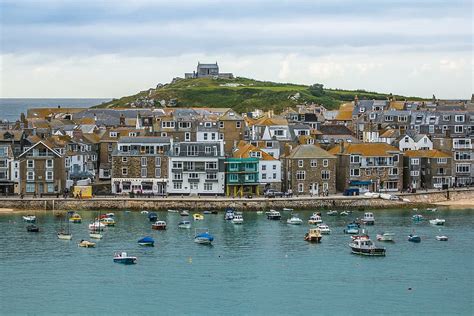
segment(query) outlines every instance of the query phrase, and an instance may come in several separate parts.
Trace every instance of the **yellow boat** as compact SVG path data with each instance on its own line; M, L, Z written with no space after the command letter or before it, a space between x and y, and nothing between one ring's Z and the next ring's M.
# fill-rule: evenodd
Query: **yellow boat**
M193 213L193 219L196 221L200 220L204 220L204 216L203 215L199 213L195 213L194 215Z
M74 223L81 223L82 221L82 219L80 215L76 213L75 213L69 218L69 222Z
M116 223L114 219L109 217L107 218L103 218L99 221L102 223L107 226L115 226Z

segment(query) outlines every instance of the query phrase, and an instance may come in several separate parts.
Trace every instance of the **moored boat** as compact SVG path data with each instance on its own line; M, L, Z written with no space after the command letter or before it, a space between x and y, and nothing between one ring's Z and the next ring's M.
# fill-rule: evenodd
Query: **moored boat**
M215 238L210 234L208 229L196 229L195 232L194 242L196 243L203 244L211 244Z
M102 239L103 238L103 234L99 231L101 230L91 230L89 234L90 238L98 239Z
M142 246L149 246L153 247L154 245L154 239L151 237L147 236L138 240L138 244Z
M39 232L39 227L37 225L31 224L26 227L28 233L29 232Z
M270 211L266 212L267 219L272 220L279 220L281 219L281 215L280 212L279 212L275 210L271 209Z
M166 210L170 213L179 213L179 210L171 209Z
M288 211L291 212L295 210L292 208L284 208L281 210L286 211Z
M196 221L204 220L204 216L203 215L199 213L195 213L194 215L193 213L193 219Z
M330 234L331 232L331 230L327 224L322 223L317 225L317 228L320 229L322 235L323 234Z
M92 242L85 240L81 240L78 245L80 247L91 248L95 247L96 244L93 242Z
M148 218L150 222L155 222L158 218L158 217L157 213L153 212L152 212L148 214Z
M379 247L378 247L369 239L356 239L349 243L349 247L351 248L351 252L354 254L369 256L385 256L385 248Z
M349 234L358 234L359 232L360 225L354 222L347 225L346 229L344 229L344 233Z
M385 241L390 242L394 241L393 237L394 239L395 234L387 232L383 232L385 233L378 234L376 235L376 239L379 241Z
M320 243L322 237L321 232L319 228L310 228L308 232L305 234L304 239L306 241Z
M233 218L232 221L233 224L243 224L244 220L242 214L238 213L235 213Z
M297 214L292 214L292 216L288 219L287 220L287 224L294 225L301 225L303 222L298 216Z
M440 219L436 218L436 219L429 220L430 224L435 225L443 225L445 224L445 220L444 219Z
M149 214L149 212L145 210L144 210L139 213L143 214Z
M225 214L224 219L227 220L232 220L234 216L235 210L232 208L227 208Z
M22 217L25 222L32 223L36 222L36 216L34 215L25 215L27 216L22 216Z
M77 213L73 213L69 219L69 222L74 223L81 223L82 221L82 220L81 216Z
M332 210L331 210L326 213L326 214L330 216L334 216L338 215L338 211Z
M415 221L420 221L424 220L424 219L423 215L419 214L416 214L412 216L412 219Z
M89 224L89 226L88 226L90 230L95 230L97 231L104 230L106 226L105 224L99 221L95 221L94 223Z
M178 228L185 229L190 229L191 227L191 223L190 221L184 220L185 221L180 221L178 224Z
M375 219L373 213L369 212L365 212L363 217L362 220L362 222L366 225L374 225L375 221Z
M348 216L351 212L347 211L343 211L338 215L344 216Z
M157 230L166 230L166 226L167 226L166 222L162 220L158 220L153 224L152 225L152 229Z
M136 264L137 262L137 257L131 256L130 256L125 252L118 252L114 254L113 262L114 261L115 263L128 264Z
M106 226L115 226L116 222L115 221L112 217L105 217L107 218L103 218L99 221L102 223Z
M410 234L408 237L408 241L417 243L421 242L421 237L417 235L413 234Z
M440 235L442 236L436 236L436 239L439 241L448 241L448 237L444 235Z
M310 217L308 221L309 224L314 225L319 224L323 222L322 219L322 217L318 214L320 213L313 213Z
M65 240L71 240L72 238L72 234L64 231L60 231L62 232L58 232L57 235L58 239Z
M181 211L180 212L180 216L184 216L182 217L186 216L189 216L189 211L187 210L183 210Z

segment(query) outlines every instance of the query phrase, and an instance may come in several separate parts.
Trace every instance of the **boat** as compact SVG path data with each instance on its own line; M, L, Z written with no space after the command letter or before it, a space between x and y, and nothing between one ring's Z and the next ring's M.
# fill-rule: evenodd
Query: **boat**
M434 212L438 211L437 210L437 208L427 208L427 211Z
M295 210L291 208L283 208L282 210L284 211L288 211L292 212Z
M214 239L214 237L209 233L208 229L196 229L195 232L195 236L194 241L195 243L204 244L211 244Z
M234 216L235 210L232 208L227 208L225 214L224 219L227 220L232 220Z
M82 221L82 220L81 216L77 213L73 213L69 219L69 222L74 223L81 223Z
M95 222L89 224L89 226L88 226L90 230L98 230L96 231L105 230L103 229L107 226L105 224L99 221L95 221Z
M323 223L319 224L318 223L317 227L321 232L321 234L330 234L331 230L330 230L329 226Z
M343 211L339 214L342 216L347 216L352 212L347 211Z
M436 239L439 241L448 241L448 237L444 235L440 236L436 236Z
M102 223L106 226L115 226L116 223L114 219L110 217L106 217L108 218L104 218L99 221Z
M153 224L152 225L152 229L157 230L166 230L166 226L167 226L166 222L162 220L158 220Z
M185 210L183 210L180 212L180 216L189 216L189 211Z
M364 213L364 217L362 218L362 222L366 225L374 225L375 221L375 219L373 213L369 212L365 212L367 213Z
M420 221L424 220L424 219L423 215L419 214L416 214L412 216L412 219L415 221Z
M142 246L149 246L153 247L154 245L154 239L151 237L147 236L138 240L138 244Z
M186 220L179 222L178 227L179 228L186 229L190 229L191 227L191 222Z
M166 210L170 213L179 213L179 210L171 209Z
M103 234L99 231L101 230L91 230L89 234L90 238L98 239L102 239L103 238Z
M358 234L359 232L360 225L354 222L347 225L346 229L344 229L344 233L349 234Z
M385 233L378 234L376 235L376 239L379 241L385 241L390 242L394 241L393 237L394 239L395 234L387 232L383 232Z
M106 213L106 217L110 218L114 218L115 216L116 215L112 212L108 213Z
M298 214L294 214L288 219L287 220L287 224L296 225L300 225L304 222L296 215Z
M194 215L193 213L193 219L196 221L204 220L204 216L203 215L199 213L195 213Z
M359 233L351 235L351 239L353 240L360 239L370 239L369 235L364 231L366 230L363 230L359 232Z
M57 237L62 240L70 240L72 239L72 235L71 233L67 233L67 232L62 231L57 233Z
M22 217L25 222L32 223L36 222L36 216L34 215L25 215L27 216L22 216Z
M321 216L317 213L313 213L309 219L308 222L309 224L314 225L319 224L323 222Z
M411 234L408 237L408 241L417 243L421 242L421 237L417 235Z
M154 222L158 219L158 215L154 212L152 212L148 214L148 218L150 222Z
M262 215L264 212L260 210L261 211L257 211L256 214L258 215Z
M435 225L443 225L445 224L445 220L444 219L440 219L436 218L436 219L429 220L430 224Z
M243 224L244 220L242 214L238 213L235 213L233 219L232 218L232 223L237 224Z
M118 252L114 254L113 262L114 261L115 263L128 264L136 264L137 262L137 257L132 256L128 256L126 252Z
M149 214L149 212L145 210L144 210L139 213L143 214Z
M92 242L85 240L81 240L78 245L80 247L91 248L95 247L96 244L93 242Z
M31 224L26 227L28 233L29 232L39 232L39 227L37 225Z
M266 212L267 219L272 220L279 220L281 219L281 215L280 212L279 212L275 210L271 209L270 211Z
M211 214L213 213L209 210L204 210L203 213L204 215Z
M385 248L379 247L378 247L369 239L356 239L349 243L349 247L351 248L351 252L354 254L369 256L385 256Z
M330 216L334 216L338 215L338 212L334 210L331 210L326 213L326 214Z
M310 228L308 232L305 234L304 239L306 241L311 242L320 243L322 237L321 232L319 228Z

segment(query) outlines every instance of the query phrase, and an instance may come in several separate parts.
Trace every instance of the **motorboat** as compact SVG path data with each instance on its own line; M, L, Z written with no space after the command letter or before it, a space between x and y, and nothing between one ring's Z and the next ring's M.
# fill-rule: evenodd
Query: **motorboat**
M191 227L191 222L186 220L182 221L180 221L178 225L178 228L185 229L190 229Z
M364 231L366 230L363 230L359 232L359 233L351 235L351 239L353 240L360 239L370 239L369 235Z
M204 216L203 215L199 213L195 213L194 215L193 213L193 219L196 221L204 220Z
M412 219L415 221L423 221L424 219L423 215L419 214L416 214L412 216Z
M74 215L73 213L69 219L69 222L74 223L80 223L82 222L82 218L81 217L78 213L74 213Z
M417 235L411 234L408 237L408 241L417 243L421 242L421 237Z
M154 245L154 239L151 237L147 236L138 240L138 244L142 246L149 246L153 247Z
M25 222L32 223L36 222L36 216L34 215L25 215L27 216L22 216L22 217Z
M97 231L105 229L106 225L103 223L99 221L95 221L94 223L89 224L89 226L88 226L90 230L97 230Z
M260 210L261 211L257 211L256 214L258 215L262 215L264 212Z
M275 210L271 209L270 211L266 212L267 219L272 220L279 220L281 219L281 215L280 212L279 212Z
M189 211L187 210L183 210L180 212L180 216L189 216Z
M342 216L347 216L352 212L348 211L343 211L339 214Z
M304 222L296 215L298 214L294 214L288 219L287 220L287 224L296 225L300 225Z
M104 218L100 220L100 222L107 226L115 226L116 222L115 221L112 217L106 217L108 218Z
M26 227L28 233L29 232L39 232L39 227L37 225L31 224Z
M319 224L323 222L322 219L322 217L317 213L313 213L309 219L308 222L309 224L314 225Z
M150 222L155 222L158 218L158 217L157 213L153 212L152 212L148 214L148 218Z
M321 232L319 228L310 228L308 232L305 234L304 239L306 241L311 242L320 243L322 237Z
M209 210L204 210L203 213L204 215L208 215L213 213Z
M356 239L349 243L349 247L350 247L353 254L363 255L368 256L385 256L385 248L379 247L378 247L369 239Z
M103 238L103 234L98 230L91 230L89 234L90 238L97 239L101 239Z
M318 223L317 227L321 232L321 234L330 234L331 232L331 230L328 225L327 225L323 223L319 224Z
M445 220L444 219L440 219L436 218L436 219L429 220L430 224L435 225L443 225L445 224Z
M286 211L292 212L295 210L291 208L284 208L281 210Z
M70 233L64 232L66 231L60 231L62 232L58 232L57 235L58 239L65 240L71 240L72 238L72 234Z
M218 211L216 210L207 210L203 211L203 214L218 214Z
M373 213L369 212L365 212L363 217L362 220L362 222L366 225L374 225L375 221L375 219Z
M136 264L137 262L137 257L131 256L130 256L125 252L118 252L114 254L113 262L114 261L115 263L128 264Z
M179 210L171 209L166 210L170 213L179 213Z
M430 212L436 212L437 210L437 208L427 208L426 210Z
M227 208L225 214L224 219L227 220L232 220L234 216L235 210L232 208Z
M166 222L162 220L158 220L153 224L152 225L152 229L157 230L166 230L166 226L167 226Z
M334 216L338 215L338 211L332 210L331 210L326 213L326 214L330 216Z
M194 241L195 243L204 244L211 244L214 239L214 237L209 233L208 229L196 229L195 232L195 236Z
M376 239L379 241L383 241L390 242L394 241L394 238L395 234L387 232L383 232L385 233L378 234L376 235Z
M232 220L232 223L237 224L243 224L244 220L242 214L240 214L236 213L235 215L234 213L234 216Z
M436 236L436 239L439 241L448 241L448 237L444 235L440 236Z
M346 229L344 229L344 233L349 234L358 234L359 232L360 225L354 222L347 225Z
M78 245L80 247L91 248L95 247L96 244L93 242L92 242L85 240L81 240Z
M149 212L145 210L144 210L139 213L143 214L149 214Z

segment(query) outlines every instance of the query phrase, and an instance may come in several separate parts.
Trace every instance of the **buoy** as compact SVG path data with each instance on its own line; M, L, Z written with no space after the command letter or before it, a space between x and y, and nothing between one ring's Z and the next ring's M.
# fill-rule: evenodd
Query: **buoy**
M411 286L410 288L409 286L408 290L412 290Z
M192 257L189 257L188 259L188 263L190 263L191 265L192 261Z

